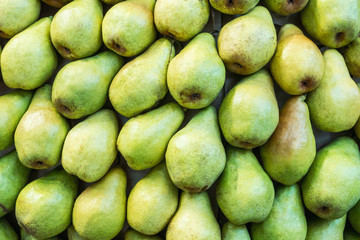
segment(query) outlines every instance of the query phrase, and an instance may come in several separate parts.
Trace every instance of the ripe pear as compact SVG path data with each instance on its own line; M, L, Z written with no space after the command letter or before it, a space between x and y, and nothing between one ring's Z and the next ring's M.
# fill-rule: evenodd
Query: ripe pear
M117 73L124 63L123 58L110 51L106 51L88 58L75 61L68 64L59 71L53 83L52 96L52 102L59 112L66 117L72 119L78 119L94 113L100 109L105 103L108 98L108 90L111 82L116 73Z
M358 139L359 138L360 140L360 120L359 120L358 120L355 125L354 128L355 133ZM357 83L358 88L360 89L360 83ZM360 117L358 118L360 119Z
M348 214L348 218L350 223L354 230L360 233L360 201L358 201L354 207L350 210L349 210Z
M326 220L319 218L315 216L311 216L307 218L307 231L306 240L338 240L343 239L343 234L345 226L346 220L346 215L344 215L344 216L338 219L330 220Z
M244 78L231 89L225 97L220 107L219 114L219 121L222 132L227 142L234 146L242 148L251 149L264 144L274 132L279 121L279 111L274 90L273 82L269 73L265 70L262 70L252 75Z
M18 240L19 238L16 232L15 231L6 219L7 218L4 217L0 218L0 239L5 240Z
M308 173L302 183L302 189L304 204L309 210L319 217L325 219L336 219L345 215L357 202L360 198L360 157L359 148L355 141L348 137L341 137L336 139L324 147L318 152L312 165Z
M172 137L168 145L165 156L169 175L176 186L181 189L188 192L201 192L206 190L212 185L222 172L225 166L226 160L225 150L221 141L221 136L216 113L216 109L212 106L208 106L208 107L200 111L191 119L189 123Z
M109 49L122 56L127 57L135 56L141 53L149 47L156 39L156 29L154 24L153 15L155 0L128 0L119 3L110 8L104 18L102 25L102 36L105 44Z
M32 91L18 90L13 91L13 92L0 96L0 151L1 151L11 146L14 142L14 134L17 126L24 113L26 112L30 103L33 93Z
M348 69L350 74L354 77L356 78L360 78L360 35L358 35L353 41L344 47L339 50L342 54L346 63Z
M296 183L295 185L287 186L280 185L276 188L274 204L268 217L266 220L260 223L255 223L251 225L251 234L252 240L286 239L305 240L307 229L306 220L299 186Z
M312 91L319 85L322 79L324 71L324 59L319 49L311 40L307 38L299 28L292 24L286 24L280 29L279 36L279 42L275 53L271 61L270 66L271 72L274 79L285 92L292 95L297 95Z
M23 31L11 39L5 46L1 54L1 70L4 83L11 88L21 88L19 89L29 90L37 88L43 85L51 77L55 70L58 62L56 52L53 47L50 38L50 26L52 17L46 17L39 20Z
M163 240L160 237L154 236L145 235L138 232L132 229L130 229L126 231L124 240Z
M27 233L22 229L20 229L21 240L38 240L38 239L31 235ZM42 240L60 240L62 239L57 236L53 236L55 237L52 237L44 239Z
M68 240L86 240L80 236L75 230L73 226L74 225L70 225L67 230L67 234Z
M24 229L28 234L32 235L36 238L43 239L52 237L57 235L64 231L68 227L71 222L71 215L75 199L77 195L77 190L78 182L77 178L68 174L62 168L57 168L44 176L31 182L22 189L16 201L15 213L17 221L20 227Z
M70 2L74 0L41 0L45 3L53 7L60 8L64 6Z
M344 0L340 1L334 0L311 0L301 12L301 20L304 27L310 35L324 45L331 48L337 48L345 46L356 38L360 30L360 2L357 0Z
M360 233L359 233L355 231L350 227L346 227L344 231L344 238L342 239L347 240L360 240Z
M170 37L182 42L188 41L202 31L208 21L210 13L210 8L208 0L185 0L157 0L154 11L154 20L157 30L162 34Z
M217 96L223 87L225 82L226 72L225 67L217 52L214 37L208 33L201 33L191 40L187 46L177 55L171 61L168 68L167 78L167 82L170 93L181 106L192 109L199 109L210 105Z
M246 225L235 225L230 222L228 222L224 224L222 228L222 240L251 240L250 236L246 227Z
M162 99L163 99L168 91L166 80L168 65L175 54L175 50L170 41L164 38L161 38L154 43L148 50L123 66L113 79L109 89L109 98L115 110L124 116L129 118L138 114L154 106Z
M117 145L118 149L127 162L130 168L137 170L141 170L153 167L164 160L166 148L171 138L176 132L180 126L184 118L184 113L181 107L176 103L168 103L163 106L151 111L134 117L127 121L121 130L117 140Z
M308 4L309 0L262 0L263 4L271 11L279 15L286 16L299 12Z
M224 14L237 15L245 14L251 10L258 4L259 0L209 0L212 7L217 10Z
M308 171L316 155L316 144L310 120L309 111L307 105L304 101L305 99L305 95L290 97L281 110L280 115L279 123L274 133L264 145L260 147L260 154L265 171L269 174L272 179L285 185L292 185L299 181Z
M218 41L218 48L220 57L224 62L227 70L238 74L245 75L251 74L259 70L268 63L275 52L277 41L276 31L270 13L265 7L257 6L252 11L229 22L223 26L219 34Z
M74 60L91 56L99 50L102 44L101 30L101 26L103 18L103 9L100 0L74 0L60 9L55 15L50 29L52 43L60 54L63 57L70 60Z
M99 181L91 185L80 194L76 200L73 211L73 225L78 234L85 239L100 240L109 240L114 238L119 233L123 226L125 220L126 204L126 187L127 181L125 172L119 167L114 167Z
M10 38L22 31L37 20L40 14L41 6L40 0L0 0L0 38Z
M221 240L221 235L220 228L212 210L209 198L207 192L195 193L182 192L180 199L179 207L175 215L171 220L168 226L166 234L166 240L183 240L185 239L190 240Z
M360 91L356 84L351 78L347 69L343 58L339 52L333 49L329 49L324 52L325 65L324 74L322 81L318 88L308 94L307 102L310 112L311 121L317 129L329 132L341 132L352 128L359 118L360 112Z
M221 210L230 222L237 225L242 225L251 222L262 222L267 218L273 205L275 192L273 184L270 178L261 166L251 150L247 150L230 147L227 150L227 161L226 166L218 182L216 190L216 200Z

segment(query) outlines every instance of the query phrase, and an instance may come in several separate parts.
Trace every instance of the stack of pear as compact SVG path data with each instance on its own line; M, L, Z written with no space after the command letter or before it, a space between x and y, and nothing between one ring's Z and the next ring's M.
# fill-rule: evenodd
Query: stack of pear
M277 14L282 16L286 16L299 12L304 8L305 8L309 1L310 0L262 0L262 1L267 8L271 11L276 13Z
M354 77L359 78L360 76L360 35L358 35L354 40L343 48L339 49L342 54L345 60L348 69L350 74Z
M162 238L155 236L151 236L142 234L132 229L130 229L126 231L124 238L124 240L162 240Z
M64 6L70 2L74 0L41 0L45 3L53 7L60 8Z
M343 239L343 234L345 226L346 220L346 214L342 217L337 219L325 220L312 215L307 218L307 231L306 240L336 240Z
M222 228L222 240L251 240L249 233L246 227L246 225L237 225L230 223L232 222L228 222L224 224Z
M358 201L356 205L350 210L349 209L348 215L348 219L350 223L354 230L360 233L360 201Z
M18 240L19 238L17 234L10 224L6 219L5 217L1 218L0 219L0 239L5 240Z
M259 0L209 0L212 7L217 10L224 14L237 15L245 14L251 10L258 4Z

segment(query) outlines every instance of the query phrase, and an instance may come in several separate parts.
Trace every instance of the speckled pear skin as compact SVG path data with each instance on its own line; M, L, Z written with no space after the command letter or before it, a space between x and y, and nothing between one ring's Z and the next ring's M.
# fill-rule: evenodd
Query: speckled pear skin
M0 239L7 240L19 240L19 238L16 232L15 231L6 219L7 218L4 217L0 218Z
M168 90L166 79L167 74L168 64L175 55L175 50L171 42L165 38L161 38L149 47L145 52L123 66L113 79L109 89L109 98L115 110L124 116L129 118L138 114L156 105L160 100L164 98Z
M308 173L302 183L303 200L306 207L317 216L324 219L336 219L341 217L347 213L357 202L360 198L360 155L358 146L354 140L348 137L341 137L336 139L318 151L314 161Z
M307 219L307 231L306 240L336 240L343 239L343 234L345 226L346 220L346 214L342 217L337 219L331 220L327 220L319 218L313 215L309 216Z
M273 82L269 73L265 70L260 70L260 71L250 76L241 79L228 93L223 100L219 110L219 121L222 132L227 142L233 146L250 149L263 145L274 132L279 121L279 111L275 95Z
M4 83L10 88L21 88L19 89L29 90L37 88L43 85L51 77L55 70L58 62L56 52L52 45L50 38L50 26L52 17L46 17L39 20L20 33L13 37L5 46L1 54L1 70Z
M25 232L26 231L21 228L20 231L21 240L38 240L38 239L31 235ZM42 240L61 240L61 238L57 236L53 236L55 237L52 237L44 239Z
M103 18L103 10L100 0L75 0L62 7L55 15L51 27L50 34L51 32L51 39L53 44L61 56L67 59L72 60L88 57L96 53L100 48L102 44L101 30L101 26Z
M177 103L171 102L173 103L168 103L158 108L132 118L127 121L121 130L117 140L117 146L119 151L125 159L129 167L136 170L141 170L153 167L160 163L165 158L165 154L168 143L173 135L174 135L180 126L184 118L184 113L181 107Z
M154 22L153 10L154 11L155 0L128 0L126 1L121 1L108 10L104 18L102 25L102 36L105 44L109 49L122 56L126 57L130 57L138 55L148 48L155 40L157 34Z
M235 225L230 222L227 222L223 225L222 230L222 240L251 240L249 233L246 227L246 225Z
M125 171L119 167L114 167L99 181L93 184L81 193L76 200L73 211L73 225L78 234L85 239L102 240L111 240L119 233L123 226L125 220L126 206L126 188L127 180Z
M336 49L329 49L324 52L325 66L324 75L321 84L313 91L308 94L306 103L307 102L310 112L311 122L317 129L329 132L339 132L351 129L355 124L359 118L360 112L360 90L350 76L342 56Z
M11 146L14 142L14 134L17 126L24 113L26 112L31 101L33 93L32 91L18 90L13 91L13 92L0 96L0 151L1 151Z
M259 2L259 0L209 0L210 3L213 8L221 12L222 13L232 15L238 15L245 14L253 9Z
M21 119L16 129L14 137L15 146L20 160L25 166L35 169L46 169L56 165L59 162L64 140L69 130L69 126L67 120L57 112L51 101L51 86L47 84L37 89L33 97L28 109Z
M166 234L166 240L181 240L185 239L190 240L221 240L221 235L220 228L214 215L207 192L198 193L181 192L179 207L176 213L169 223Z
M251 225L251 234L252 240L284 239L304 240L306 236L307 230L307 224L306 220L299 186L297 184L290 186L279 185L276 189L275 192L275 200L271 211L267 219L260 223L256 223Z
M351 227L347 226L344 231L344 235L343 240L360 240L360 233L357 232L352 229Z
M64 6L74 0L41 0L45 3L53 7L60 8Z
M28 233L36 238L41 239L49 238L57 235L64 231L68 227L71 222L71 215L74 203L77 193L78 181L76 177L68 174L61 168L57 168L44 176L31 182L22 189L16 201L15 213L18 224L22 228Z
M354 230L360 233L360 201L358 201L354 207L350 210L349 209L348 215L348 219L350 223Z
M280 115L279 123L275 131L266 143L260 147L260 154L263 167L272 179L285 185L292 185L299 181L308 171L316 155L316 144L310 120L309 111L307 105L304 101L305 99L305 95L290 97L281 110Z
M80 236L75 230L73 226L74 225L70 225L67 230L67 234L68 240L86 240Z
M342 53L348 69L350 74L354 77L359 78L360 76L360 35L358 35L353 41L344 47L338 50Z
M284 91L291 95L297 95L312 91L319 85L322 79L324 71L324 59L319 49L311 40L307 38L299 28L292 24L286 24L280 29L278 38L279 40L276 51L270 63L271 72L274 79Z
M132 229L130 229L126 231L125 236L125 240L161 240L163 239L157 236L155 236L145 235L140 233Z
M262 3L271 11L279 15L284 16L288 16L295 13L299 12L308 4L309 0L290 0L292 1L286 0L262 0Z
M9 153L5 155L0 158L0 217L2 217L13 210L14 210L15 206L16 199L18 195L22 189L27 183L29 175L31 170L22 165L19 159L15 150L14 150Z
M177 55L170 62L167 74L167 82L170 93L181 106L191 109L200 109L206 107L212 103L219 93L224 85L225 82L226 72L224 64L218 54L214 37L208 33L200 33L188 43L184 49Z
M37 20L40 14L41 6L40 0L2 0L0 3L0 38L10 38L22 31Z
M216 190L216 199L219 207L229 221L234 224L241 225L251 222L262 222L267 218L273 205L275 192L273 184L270 178L263 169L251 150L240 149L228 146L227 151L227 161L226 166L218 182Z
M157 29L162 35L168 36L177 40L181 42L185 42L191 39L201 32L205 26L208 21L210 14L210 6L208 0L180 0L157 0L154 11L154 21Z

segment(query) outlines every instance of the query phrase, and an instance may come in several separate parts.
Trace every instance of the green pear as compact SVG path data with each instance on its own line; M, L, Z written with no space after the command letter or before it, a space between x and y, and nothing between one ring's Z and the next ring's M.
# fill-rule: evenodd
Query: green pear
M299 186L296 183L295 185L287 186L280 185L276 188L274 204L268 217L266 220L260 223L255 223L251 225L251 234L252 240L279 240L286 239L303 240L305 239L307 230L307 225L303 205Z
M274 79L285 92L292 95L297 95L312 91L319 85L322 79L324 71L324 59L319 49L311 40L307 38L299 28L292 24L286 24L280 29L279 36L279 42L275 53L271 61L270 66L271 72Z
M180 126L184 118L184 113L181 107L176 103L168 103L163 106L151 111L134 117L127 121L121 130L117 140L117 145L118 149L127 162L130 168L137 170L141 170L153 167L164 160L166 148L171 138L176 132Z
M70 2L74 0L41 0L45 3L53 7L60 8L64 6Z
M52 97L52 102L60 113L66 117L72 119L78 119L96 112L103 106L108 98L108 89L113 78L122 66L124 62L123 58L110 51L106 51L94 56L88 58L75 61L68 64L60 70L55 79L53 84Z
M169 223L166 233L166 239L169 240L221 240L221 235L220 228L215 217L211 207L210 201L207 192L195 193L182 192L180 199L179 207L176 213Z
M358 35L354 40L343 48L340 49L340 53L341 52L343 56L350 74L354 77L359 78L360 76L360 35Z
M20 120L28 108L33 94L34 93L30 91L18 90L13 91L13 92L0 96L0 151L1 151L11 146L14 142L14 134L17 126Z
M57 235L64 231L68 227L71 222L71 215L75 199L77 195L77 190L78 182L77 178L68 174L62 168L57 168L44 176L31 182L22 189L16 201L15 213L17 221L20 227L24 229L28 234L32 235L36 238L43 239L52 237Z
M226 166L218 182L216 190L216 200L221 210L230 222L237 225L242 225L252 221L258 223L265 220L269 214L273 205L275 192L273 184L270 178L261 166L252 151L232 147L228 147L227 152L227 161Z
M46 169L56 165L60 159L61 152L65 138L69 130L69 126L65 118L58 113L51 101L51 85L45 84L44 86L36 90L28 109L21 119L16 129L14 137L15 146L20 160L27 167L35 169Z
M339 52L333 49L329 49L324 52L325 66L324 75L320 85L313 91L308 94L307 103L310 111L311 121L317 129L329 132L339 132L351 129L355 124L359 118L360 112L360 92L355 82L351 79L343 58Z
M39 20L23 31L11 39L5 46L1 54L1 70L4 83L10 88L18 88L26 90L29 90L37 88L43 85L51 77L55 70L58 62L56 52L53 47L50 38L50 26L52 17L46 17Z
M357 202L360 198L360 157L359 148L355 141L348 137L341 137L334 140L329 144L324 147L318 152L312 165L308 173L302 183L302 189L304 204L309 210L319 217L325 219L336 219L345 215Z
M272 179L285 185L290 185L294 184L304 177L304 176L308 171L316 155L316 144L310 120L309 111L307 105L304 101L305 99L305 95L290 97L281 110L279 122L275 131L266 143L260 147L260 154L265 171L269 174Z
M27 233L25 230L21 229L20 230L21 240L38 240L38 238L36 238L33 236ZM52 237L44 239L42 240L61 240L61 238L57 236L53 236L55 237Z
M126 204L126 185L127 183L125 171L118 167L114 167L99 181L93 184L81 193L76 200L73 211L73 225L78 234L85 239L100 240L109 240L114 238L119 233L123 226L125 220Z
M310 216L307 220L308 224L307 227L307 231L306 240L338 240L343 239L343 234L345 226L346 220L346 215L344 215L344 216L338 219L332 220L326 220L319 218L315 216Z
M223 87L225 82L226 72L225 67L217 52L214 37L208 33L201 33L191 40L191 42L177 55L171 61L168 68L167 77L167 82L170 93L179 104L185 108L196 109L204 108L212 103Z
M251 10L258 4L259 0L209 0L212 7L217 10L224 14L237 15L245 14Z
M129 118L138 114L154 106L162 99L163 99L168 91L166 80L168 65L175 54L175 49L168 39L163 38L156 41L149 49L139 56L122 67L113 80L109 89L109 98L115 110L124 116Z
M120 2L125 1L123 0L102 0L102 2L103 2L110 5L114 5Z
M346 227L344 231L344 235L343 239L346 240L360 240L360 233L359 233L355 231L350 227Z
M180 42L184 42L189 40L201 32L207 23L210 15L210 8L208 0L188 0L184 1L172 0L157 0L155 5L154 14L154 20L157 30L162 34L173 38Z
M67 234L68 240L86 240L80 236L75 230L73 226L74 225L70 225L67 230Z
M271 11L277 14L282 16L286 16L299 12L305 8L309 1L310 0L262 0L262 3Z
M124 240L163 240L160 237L154 236L145 235L138 232L132 229L130 229L126 231Z
M16 232L15 231L6 219L7 218L4 217L0 218L0 239L5 240L18 240L19 238Z
M84 120L71 129L66 137L62 151L62 158L61 156L62 165L69 174L75 175L80 179L86 182L93 182L98 180L104 176L115 160L117 155L116 140L119 130L116 114L112 110L106 109L102 109Z
M55 15L50 29L52 43L60 54L63 57L70 60L74 60L91 56L99 50L102 45L101 28L103 17L103 9L100 0L74 0L60 9Z
M246 225L235 225L230 222L228 222L224 224L222 228L222 240L251 240L250 236L246 227Z
M0 0L0 38L10 38L22 31L37 20L40 14L41 6L40 0Z
M221 141L221 135L217 120L216 109L212 106L210 106L200 111L191 119L189 123L172 137L168 145L165 156L169 175L176 186L181 189L188 192L201 192L206 190L212 185L222 172L226 163L226 157L225 150Z
M354 126L354 130L357 137L358 138L360 139L360 120L359 120L360 118L360 116L358 120ZM357 83L358 88L360 89L360 83Z
M252 75L244 78L231 89L224 98L219 110L219 121L222 132L227 142L234 146L242 148L251 149L264 144L274 132L279 121L279 111L274 89L273 82L269 73L265 70L262 70Z
M15 150L5 155L0 158L0 218L13 210L15 206L16 199L18 195L22 189L27 183L30 172L30 169L23 166L19 159Z
M276 31L270 14L266 8L261 6L256 6L252 11L229 22L223 26L219 34L218 41L218 46L219 54L225 65L228 71L243 75L247 75L258 71L268 63L275 52L277 41Z
M354 207L350 210L349 210L348 214L348 218L350 223L354 230L360 233L360 201L358 201Z
M334 0L311 0L301 12L301 20L304 27L310 35L324 45L331 48L337 48L345 46L356 38L360 30L360 2L357 0L344 0L340 1Z
M155 0L128 0L126 1L122 1L109 9L104 18L102 25L102 36L105 44L109 49L122 56L127 57L135 56L141 53L149 47L155 40L157 35L153 18L153 13L155 2ZM117 1L112 1L110 2L114 3Z

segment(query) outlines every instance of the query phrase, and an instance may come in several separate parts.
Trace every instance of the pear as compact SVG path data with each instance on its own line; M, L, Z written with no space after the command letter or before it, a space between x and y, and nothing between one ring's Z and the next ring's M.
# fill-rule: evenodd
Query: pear
M17 154L15 150L5 155L0 158L0 218L13 210L15 206L16 199L18 195L22 189L27 183L30 172L30 169L23 166L18 158Z
M230 222L228 222L224 224L222 228L222 240L251 240L250 236L246 227L246 225L235 225Z
M60 8L64 6L70 2L74 0L41 0L45 3L53 7Z
M251 10L258 4L259 0L209 0L212 7L217 10L224 14L237 15L244 14L250 11Z
M269 214L273 205L275 192L273 184L270 178L262 168L255 156L251 150L238 149L233 147L228 147L227 152L227 161L226 166L219 180L216 190L216 199L220 208L228 220L232 223L238 225L242 225L251 222L261 222L265 220Z
M150 236L142 234L132 229L130 229L126 231L124 240L163 240L159 237L155 236Z
M334 0L311 0L301 12L301 20L304 27L310 35L324 45L331 48L337 48L345 46L356 38L360 30L360 2L357 0L344 0L340 1Z
M17 34L26 28L37 20L40 14L41 6L40 0L0 0L0 38L10 38Z
M214 37L208 33L201 33L191 40L191 42L170 62L167 75L167 82L170 93L181 106L192 109L199 109L210 105L217 96L223 87L225 82L226 72L225 67L217 52Z
M64 231L71 222L71 213L77 193L77 188L78 182L77 178L68 174L62 168L57 168L44 176L31 182L22 189L16 201L15 213L18 224L22 228L29 234L40 239L49 238L57 235Z
M344 216L338 219L332 220L326 220L313 216L307 218L308 223L307 230L306 240L338 240L343 239L343 234L345 226L346 220L346 215L344 215Z
M194 193L182 192L181 194L179 207L175 215L171 220L168 226L166 233L166 240L183 240L185 239L190 240L221 240L221 235L220 228L217 222L211 207L210 201L207 192L198 193Z
M219 54L224 63L228 71L243 75L249 75L259 70L268 63L275 52L277 41L276 31L270 14L266 8L261 6L256 6L252 11L229 22L223 26L219 34L218 41L218 46Z
M168 39L163 38L158 40L145 52L123 66L114 78L109 89L109 98L115 110L124 116L129 118L138 114L156 105L160 100L164 98L168 90L166 80L167 71L169 62L175 56L175 49Z
M75 61L68 64L60 70L55 79L53 84L52 95L52 102L60 113L66 117L72 119L78 119L96 112L104 105L108 97L108 90L111 82L116 73L117 73L124 63L123 58L110 51L106 51L88 58Z
M329 49L324 52L325 66L324 75L321 83L315 91L310 92L307 98L307 103L310 111L311 121L317 129L329 132L341 132L352 128L359 118L360 112L360 91L356 84L350 77L343 58L339 52L333 49Z
M104 18L102 25L102 36L105 44L109 49L122 56L127 57L135 56L141 53L149 47L156 39L156 29L154 24L153 15L155 0L127 0L119 3L110 8Z
M86 240L80 236L75 230L73 226L74 225L70 225L67 230L67 234L68 240Z
M359 234L360 232L360 201L358 201L354 207L350 210L349 210L348 214L348 218L350 223L354 230L356 230Z
M116 144L116 140L119 130L116 114L112 110L102 109L84 120L71 129L66 137L63 148L61 161L64 168L69 174L75 175L80 179L86 182L93 182L98 180L104 176L111 166L115 159L117 154Z
M354 130L357 137L358 138L360 139L360 121L359 119L354 126ZM358 88L360 89L360 83L357 83ZM360 119L360 117L358 118Z
M304 101L305 99L305 95L298 96L292 97L287 100L280 113L279 123L275 131L268 141L264 145L259 148L263 166L272 179L285 185L292 185L299 181L308 171L316 155L316 144L310 120L309 111L307 105Z
M175 103L168 103L163 106L140 115L134 117L127 121L121 130L117 142L118 149L127 162L130 168L137 170L141 170L154 167L164 159L166 150L168 143L180 126L184 118L184 113L181 107Z
M271 11L279 15L283 16L287 16L299 12L305 8L309 1L310 0L262 0L263 4Z
M127 181L125 172L119 167L114 167L103 178L86 189L78 196L74 205L73 214L73 225L78 234L85 239L100 240L109 240L114 238L119 233L123 226L125 220L126 202L126 187Z
M38 240L38 239L27 233L22 229L20 229L21 240ZM53 236L55 237L52 237L44 239L45 240L60 240L62 239L57 236Z
M0 218L0 239L5 240L17 240L19 239L17 233L15 231L6 219L7 218L4 217Z
M172 0L157 0L154 11L154 20L157 30L162 34L173 38L180 42L184 42L189 40L195 36L202 31L208 21L210 13L210 8L208 0L188 0L184 1Z
M12 92L1 96L0 97L0 151L1 151L11 146L14 142L14 134L17 126L21 118L28 108L33 94L31 91L20 90L16 90Z
M345 227L344 234L344 238L342 239L347 240L360 240L360 233L358 233L352 229L350 228L352 227L347 227L346 229Z
M69 130L69 126L65 118L62 117L56 110L51 101L51 85L45 84L44 86L36 90L32 100L28 109L21 119L16 129L14 137L15 146L20 160L27 167L35 169L46 169L56 165L59 161L64 140Z
M178 204L178 190L172 182L168 174L165 163L163 162L151 170L144 178L139 181L131 191L128 199L127 208L127 221L132 228L143 234L152 235L159 233L163 229L164 229L176 211Z
M26 90L29 90L37 88L43 85L53 74L57 66L57 56L50 39L50 26L52 17L46 17L39 20L23 31L11 39L5 46L1 54L1 70L4 83L11 88L18 88Z
M274 204L268 217L266 220L260 223L251 224L251 234L252 240L266 240L270 239L274 240L279 239L284 239L305 240L307 230L307 226L301 197L300 188L296 183L295 185L287 186L280 185L276 188Z
M50 29L52 43L60 54L63 57L70 60L74 60L91 56L99 50L102 44L101 30L101 26L103 18L103 9L100 0L74 0L59 10L55 15Z
M304 204L309 210L319 217L325 219L336 219L345 215L356 203L360 198L360 157L359 148L354 140L348 137L341 137L334 140L329 144L324 147L318 152L312 165L308 173L302 183L302 189Z
M196 114L185 127L176 133L171 139L168 145L165 156L169 175L176 186L181 189L188 192L201 192L207 190L215 181L219 176L225 167L226 159L225 149L224 148L221 141L221 137L216 114L216 110L213 106L209 106Z
M309 39L305 36L299 28L292 24L286 24L280 29L279 36L279 42L275 53L271 61L270 66L271 72L274 79L285 92L292 95L297 95L312 91L319 85L322 79L324 70L324 60L322 54L316 45Z
M354 77L356 78L360 78L360 35L358 35L354 40L343 48L339 50L342 54L346 63L348 69L350 74Z
M269 73L265 70L262 70L252 75L244 78L233 87L224 98L219 110L219 121L222 132L227 142L234 146L242 148L251 149L264 144L274 132L279 121L279 111L274 90L273 82Z

